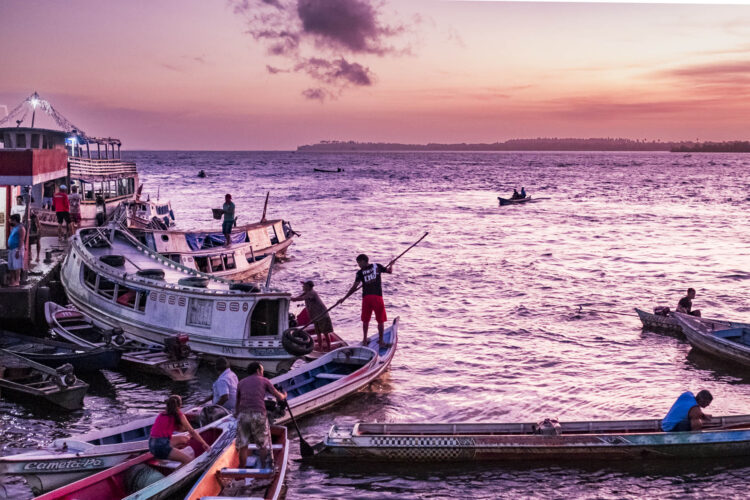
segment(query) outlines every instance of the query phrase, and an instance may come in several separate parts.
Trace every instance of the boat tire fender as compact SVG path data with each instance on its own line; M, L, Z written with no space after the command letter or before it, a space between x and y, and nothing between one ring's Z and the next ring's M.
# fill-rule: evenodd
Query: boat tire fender
M299 328L289 328L282 333L282 344L285 350L290 354L297 356L303 356L312 352L314 348L314 341L308 333Z
M124 266L125 262L125 257L122 255L111 254L113 255L103 255L99 257L100 261L105 264L112 267L120 267Z
M144 269L136 271L136 275L138 276L156 280L163 280L165 275L164 270L160 269Z
M251 283L232 283L228 289L233 290L251 293L258 293L262 290L256 285Z

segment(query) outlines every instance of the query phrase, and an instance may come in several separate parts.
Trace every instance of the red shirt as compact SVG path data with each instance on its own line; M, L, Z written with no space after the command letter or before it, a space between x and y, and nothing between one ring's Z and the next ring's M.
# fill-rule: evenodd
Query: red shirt
M54 195L53 200L55 212L69 212L70 210L68 195L62 192L59 192Z
M150 438L167 438L171 437L175 430L177 425L177 420L181 418L182 413L179 409L177 419L165 413L160 413L156 418L150 433Z
M265 414L266 410L264 401L266 393L273 394L273 385L268 378L257 375L251 375L241 380L238 385L237 390L237 399L236 408L238 413L259 412Z

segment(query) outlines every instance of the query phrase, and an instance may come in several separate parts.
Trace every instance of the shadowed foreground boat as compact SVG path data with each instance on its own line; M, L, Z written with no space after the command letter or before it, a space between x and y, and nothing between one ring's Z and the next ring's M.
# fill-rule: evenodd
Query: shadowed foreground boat
M750 325L704 319L683 314L675 313L675 317L690 344L695 348L711 355L750 367Z
M264 469L248 467L240 467L238 453L234 442L227 446L218 458L205 472L186 496L185 500L240 498L244 499L265 500L275 500L280 498L287 468L288 454L289 450L287 436L287 428L280 426L271 426L272 451L275 467L271 469ZM260 460L254 455L250 455L250 459L256 463ZM257 450L256 445L249 445L250 450Z
M531 201L531 196L527 196L526 198L514 199L508 199L500 197L498 197L499 205L500 206L505 206L510 205L521 204L526 203Z
M151 453L147 453L38 497L39 500L82 500L153 499L172 498L176 491L190 484L234 439L236 430L234 418L227 416L199 430L200 435L209 445L209 449L205 451L195 439L191 438L185 450L192 449L195 455L194 459L181 467L179 462L155 459Z
M316 458L324 460L407 462L437 462L539 460L638 460L645 459L750 456L750 415L714 417L716 427L711 430L691 432L661 432L659 420L561 422L561 433L557 435L538 434L538 425L531 423L484 424L480 423L457 424L397 423L392 424L362 423L351 425L334 425L323 443L318 444Z

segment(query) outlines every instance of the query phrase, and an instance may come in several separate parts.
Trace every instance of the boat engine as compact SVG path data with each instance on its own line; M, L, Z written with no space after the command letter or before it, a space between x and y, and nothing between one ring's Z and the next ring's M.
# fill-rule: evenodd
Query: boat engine
M557 418L547 418L534 425L534 433L536 434L548 436L559 436L561 433L561 426Z
M658 316L669 316L670 310L671 309L667 306L658 306L654 308L654 314Z
M56 368L56 382L60 387L65 388L72 386L76 383L77 379L74 373L74 369L72 365L68 363L66 363Z
M170 358L179 360L184 359L190 356L191 350L190 346L188 345L189 337L187 334L182 333L175 336L167 338L164 342L165 346L165 351Z

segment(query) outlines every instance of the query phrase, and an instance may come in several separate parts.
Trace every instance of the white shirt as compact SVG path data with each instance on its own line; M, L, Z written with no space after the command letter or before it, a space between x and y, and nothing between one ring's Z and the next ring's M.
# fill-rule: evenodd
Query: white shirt
M236 374L228 367L218 378L212 387L213 391L213 404L217 404L222 395L228 395L228 399L222 406L230 411L234 411L236 405L238 378Z

